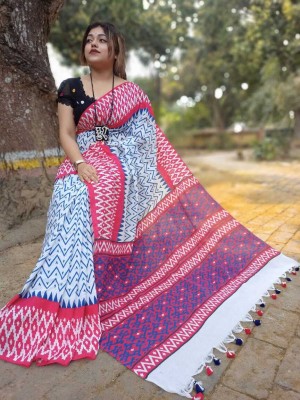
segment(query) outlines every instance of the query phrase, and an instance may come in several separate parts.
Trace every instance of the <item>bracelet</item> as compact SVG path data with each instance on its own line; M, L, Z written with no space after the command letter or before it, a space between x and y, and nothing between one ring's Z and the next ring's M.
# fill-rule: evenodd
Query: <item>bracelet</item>
M74 167L77 172L78 170L78 165L82 163L85 163L85 160L81 159L80 160L76 160L73 164Z

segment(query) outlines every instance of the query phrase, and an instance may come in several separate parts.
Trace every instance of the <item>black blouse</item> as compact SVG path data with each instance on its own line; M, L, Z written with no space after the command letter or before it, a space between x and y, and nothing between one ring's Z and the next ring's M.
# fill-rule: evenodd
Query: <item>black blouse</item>
M81 79L79 78L70 78L63 81L62 82L59 87L58 90L57 102L61 103L65 105L73 107L73 112L75 124L76 125L78 124L80 117L86 108L94 102L93 98L85 94L85 93Z

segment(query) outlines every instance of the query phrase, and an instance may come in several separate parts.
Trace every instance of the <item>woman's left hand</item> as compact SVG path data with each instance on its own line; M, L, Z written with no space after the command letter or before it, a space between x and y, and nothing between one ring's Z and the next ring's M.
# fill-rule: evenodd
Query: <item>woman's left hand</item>
M88 164L84 162L85 163L80 163L77 168L78 174L79 177L82 182L95 183L99 182L98 181L98 177L96 169L91 165Z

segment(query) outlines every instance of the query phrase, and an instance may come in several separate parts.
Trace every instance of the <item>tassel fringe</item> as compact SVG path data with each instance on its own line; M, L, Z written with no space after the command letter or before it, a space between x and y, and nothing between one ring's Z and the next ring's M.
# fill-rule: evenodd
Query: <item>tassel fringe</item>
M240 347L244 344L243 339L234 335L244 333L249 336L252 332L252 328L247 325L251 322L255 326L260 326L262 322L261 319L255 319L252 313L259 317L263 317L263 309L267 306L263 298L268 298L276 300L281 293L292 279L289 275L295 276L300 269L300 266L295 266L289 270L280 277L275 282L263 295L242 320L242 322L248 324L244 327L242 323L238 323L229 335L215 349L226 356L227 358L231 359L235 358L236 354L234 350L227 348L226 344L233 344ZM211 351L207 356L204 363L198 369L195 375L199 375L204 370L207 376L211 376L214 372L212 367L207 364L212 364L217 367L221 364L221 360ZM194 390L195 393L192 398L188 393L188 397L194 400L203 400L205 389L202 382L193 379L186 392L190 393Z

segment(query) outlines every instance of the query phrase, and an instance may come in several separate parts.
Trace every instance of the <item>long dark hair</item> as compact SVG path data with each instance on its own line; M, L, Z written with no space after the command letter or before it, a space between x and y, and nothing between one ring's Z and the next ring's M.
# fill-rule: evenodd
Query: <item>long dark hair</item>
M108 51L110 56L114 51L115 60L113 68L114 75L121 77L119 78L127 79L125 68L125 42L124 38L120 32L116 28L113 24L106 22L94 22L88 26L85 32L82 40L81 49L81 61L82 65L87 65L87 62L85 58L84 52L86 44L87 36L91 30L97 27L101 27L107 37L108 41Z

